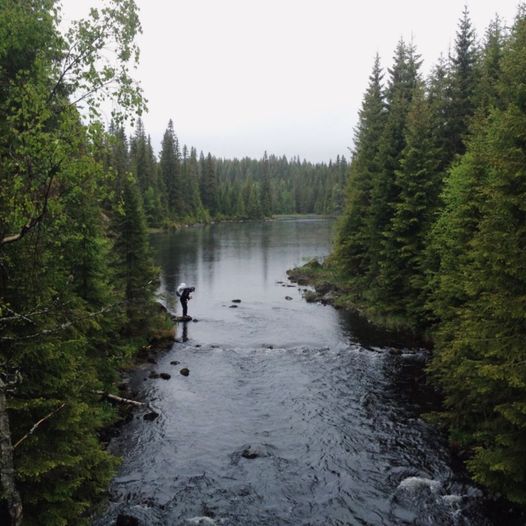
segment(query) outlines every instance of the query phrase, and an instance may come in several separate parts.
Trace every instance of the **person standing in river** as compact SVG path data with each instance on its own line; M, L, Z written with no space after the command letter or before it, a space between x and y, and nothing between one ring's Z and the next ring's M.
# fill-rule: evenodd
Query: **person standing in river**
M181 283L177 289L176 293L180 300L182 306L183 312L182 319L191 318L187 314L188 306L188 302L191 298L191 293L195 291L195 287L187 287L185 283Z

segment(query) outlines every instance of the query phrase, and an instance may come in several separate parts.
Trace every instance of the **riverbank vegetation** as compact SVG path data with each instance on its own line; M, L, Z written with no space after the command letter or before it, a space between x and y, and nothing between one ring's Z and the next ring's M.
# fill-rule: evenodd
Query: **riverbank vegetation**
M506 29L497 16L488 28L481 42L476 41L467 9L462 16L451 55L439 61L427 79L421 72L421 61L415 45L401 41L396 48L393 65L385 77L377 57L363 101L355 136L345 208L340 222L334 249L323 268L306 269L320 281L328 279L337 282L341 297L368 318L385 326L433 336L434 355L428 372L445 394L445 410L437 418L448 426L452 442L470 451L467 465L475 480L515 502L526 505L526 302L526 102L526 9L520 6L514 25Z
M506 29L496 17L480 43L475 40L468 13L464 12L451 56L439 62L427 80L421 73L421 60L414 45L400 41L386 79L377 58L361 110L350 164L343 156L326 165L264 154L261 159L221 159L180 144L173 121L169 121L157 156L140 118L129 137L126 117L141 115L146 104L130 73L139 56L135 39L141 28L134 0L111 0L65 32L58 30L60 13L54 0L4 0L0 12L0 521L15 524L48 525L88 523L90 510L103 497L118 461L101 445L101 430L115 420L115 411L101 394L113 391L119 372L139 349L166 329L164 315L154 302L157 274L150 253L146 229L225 219L263 219L273 214L342 213L334 250L325 265L310 268L322 282L338 285L341 305L356 307L363 315L383 325L432 336L435 349L429 373L445 394L445 411L437 417L448 426L452 441L471 452L467 464L476 480L513 501L526 505L526 255L526 10L521 7L513 27ZM113 101L113 118L108 130L100 120L106 100Z
M348 168L346 158L338 156L335 162L315 164L295 158L288 160L285 156L279 157L265 153L261 159L220 159L210 154L198 153L195 147L181 146L171 119L164 134L158 159L155 155L151 140L139 118L133 135L128 138L122 128L112 128L110 136L112 141L118 144L120 158L112 158L119 165L125 165L135 176L142 198L148 226L152 228L169 228L189 224L228 220L254 220L267 218L277 214L313 213L327 215L338 215L343 208L344 194Z
M88 523L90 510L104 495L118 461L100 443L104 429L117 418L104 393L113 391L120 372L148 342L173 337L165 315L154 300L158 274L152 262L146 229L225 219L262 219L276 213L337 213L342 207L347 168L344 157L326 165L265 155L260 159L224 160L180 146L172 121L168 125L157 157L139 116L146 109L143 95L131 74L140 54L134 39L141 30L137 8L133 0L110 0L65 31L59 30L61 12L55 0L4 1L0 10L0 523L47 525ZM107 130L100 116L113 107L111 124ZM131 137L126 133L136 121Z
M157 276L150 254L140 188L126 164L119 164L120 144L102 128L98 117L103 100L115 100L114 123L143 110L143 96L129 74L139 52L133 40L141 29L134 1L111 1L84 20L74 23L67 33L57 31L59 11L52 0L4 1L0 7L0 292L0 523L36 525L87 524L87 510L104 495L118 460L102 447L99 433L115 419L115 412L100 394L113 390L120 368L130 362L135 352L166 324L153 299Z

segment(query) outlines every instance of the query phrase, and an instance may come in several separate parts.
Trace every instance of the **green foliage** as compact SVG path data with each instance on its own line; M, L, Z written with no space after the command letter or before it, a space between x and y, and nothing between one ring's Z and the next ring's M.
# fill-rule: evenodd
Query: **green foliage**
M510 33L504 31L498 19L491 24L482 47L478 49L466 9L463 13L453 54L449 62L440 61L426 85L418 78L418 61L412 48L399 43L384 100L378 61L364 99L357 130L345 210L340 225L337 246L329 261L334 271L344 272L343 284L354 306L386 324L397 318L404 328L433 335L434 353L429 372L444 394L445 407L440 420L447 423L452 440L471 452L467 465L475 480L515 502L526 505L526 363L523 356L526 337L526 101L526 18L523 6Z
M369 227L372 210L371 206L373 177L379 170L378 154L386 116L385 103L382 85L382 75L379 58L377 55L359 116L359 121L355 134L355 149L351 165L347 191L346 207L340 220L336 250L336 259L341 269L349 274L354 289L357 295L366 287L365 279L369 271L370 265L371 232Z
M58 10L52 0L4 1L0 6L0 305L0 365L3 373L16 371L20 381L8 395L10 432L12 444L22 439L15 451L16 482L24 504L24 525L51 525L88 523L87 510L104 494L117 462L99 443L99 430L114 419L113 411L93 393L99 389L111 389L118 366L129 351L129 341L122 337L133 327L135 335L145 339L147 327L136 325L139 311L145 317L151 298L151 277L141 200L129 177L129 161L125 141L110 141L96 120L102 101L110 94L116 99L115 122L120 123L126 115L142 111L144 104L140 91L128 74L139 53L133 40L140 29L135 3L130 0L110 0L101 10L92 10L86 19L76 22L64 36L57 29ZM149 186L156 175L144 164L154 157L140 135L137 142L136 171ZM31 434L27 434L34 424L49 414L49 418ZM122 240L134 241L133 249L124 250ZM2 483L11 467L2 463ZM127 259L127 273L123 272L122 255Z

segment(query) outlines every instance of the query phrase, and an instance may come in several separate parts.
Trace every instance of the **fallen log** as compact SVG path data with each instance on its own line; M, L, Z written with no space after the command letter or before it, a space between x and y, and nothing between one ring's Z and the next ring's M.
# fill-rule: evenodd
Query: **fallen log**
M150 417L145 420L152 420L160 415L160 411L149 403L137 401L135 400L122 397L109 393L100 390L96 390L95 393L107 399L112 402L123 404L131 405L135 407L144 408L151 412L146 414L151 416ZM155 416L151 418L154 414Z
M149 404L126 398L121 397L113 394L107 393L103 391L97 390L95 393L106 398L111 401L119 403L132 405L138 407L148 407L149 409Z

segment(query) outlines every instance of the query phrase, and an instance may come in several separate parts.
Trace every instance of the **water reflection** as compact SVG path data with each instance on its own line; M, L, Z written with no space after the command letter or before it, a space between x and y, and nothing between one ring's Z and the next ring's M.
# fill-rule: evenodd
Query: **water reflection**
M180 309L175 294L176 287L182 281L196 288L188 313L203 320L207 324L196 329L203 338L207 333L219 340L224 333L233 337L240 331L250 338L268 341L277 339L280 334L295 334L290 329L288 311L299 308L298 304L286 303L285 297L294 294L294 300L300 300L300 295L296 291L292 292L285 287L276 286L276 281L286 280L285 270L310 259L327 253L332 227L332 221L315 219L302 221L278 221L259 223L244 223L218 224L187 229L179 232L155 234L152 239L157 261L161 268L161 291L170 310L177 313ZM227 310L232 299L242 299L236 312ZM336 314L327 312L322 316L332 318ZM268 309L273 310L269 326ZM316 331L316 324L312 324L312 331ZM237 330L228 330L235 325Z
M197 287L189 310L199 323L178 323L175 347L153 366L161 371L173 371L174 358L190 371L188 378L173 373L169 381L152 380L140 369L132 384L146 400L154 401L161 416L152 424L138 416L114 445L126 453L119 475L114 481L109 509L98 525L114 524L117 513L129 513L149 525L219 524L233 526L340 526L350 524L394 525L411 524L431 526L439 524L488 525L476 490L453 476L443 439L418 416L423 406L418 374L426 353L410 352L402 346L393 347L391 337L374 330L352 315L304 302L298 289L286 285L285 270L329 251L330 221L300 220L269 223L215 225L152 237L162 272L162 289L169 305L177 306L174 289L181 280Z

